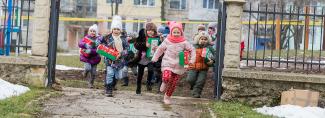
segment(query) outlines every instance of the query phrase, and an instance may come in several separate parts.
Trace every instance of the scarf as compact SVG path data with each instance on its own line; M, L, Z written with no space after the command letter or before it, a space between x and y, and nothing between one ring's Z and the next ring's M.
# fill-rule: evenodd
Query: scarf
M168 40L173 43L179 43L185 41L185 40L184 36L176 37L170 35L170 33L167 37Z
M117 36L112 35L114 40L114 45L116 49L120 52L124 51L123 50L122 39L121 40L120 36L121 35Z

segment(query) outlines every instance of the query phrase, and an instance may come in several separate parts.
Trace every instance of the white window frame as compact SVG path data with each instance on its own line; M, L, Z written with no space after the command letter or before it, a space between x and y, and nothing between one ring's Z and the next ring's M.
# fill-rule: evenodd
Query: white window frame
M213 0L213 8L209 8L209 1L211 0L202 0L202 4L203 2L202 7L205 9L209 9L214 10L219 8L216 6L216 2L219 2L219 0ZM206 4L206 7L204 7L204 4ZM205 2L207 3L204 3Z
M156 7L156 0L147 0L147 4L146 5L142 4L142 0L139 0L140 3L138 4L139 5L135 4L135 0L133 0L133 5L137 6L150 7ZM149 5L150 2L148 1L153 1L154 3L154 5L153 6Z
M106 0L107 5L108 4L111 4L111 2L107 2L111 0ZM119 4L123 4L123 0L118 0L120 1ZM112 4L115 4L115 0L113 0L114 3Z
M171 1L173 0L169 0L169 9L181 10L185 10L187 9L187 5L186 5L188 1L186 0L177 0L180 2L179 7L180 8L171 8ZM182 5L183 1L185 1L185 8L183 9L182 8L183 3ZM174 0L174 1L175 1L176 0Z
M146 25L142 22L135 22L131 25L133 25L133 27L132 31L134 32L139 32L143 27L144 29L144 25ZM133 19L136 21L142 21L139 19ZM138 29L135 31L134 30L134 29ZM134 28L135 26L136 24L136 28ZM142 24L142 28L141 26Z

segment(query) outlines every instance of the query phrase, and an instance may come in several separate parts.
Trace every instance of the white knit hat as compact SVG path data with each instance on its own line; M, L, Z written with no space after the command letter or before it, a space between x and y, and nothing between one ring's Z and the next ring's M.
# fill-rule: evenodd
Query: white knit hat
M111 30L115 28L117 28L121 30L122 30L122 18L119 16L114 16L111 24Z
M202 37L206 37L206 39L207 37L209 44L212 40L210 36L207 32L203 31L199 32L194 38L194 44L199 44L199 39Z
M90 26L88 31L92 30L96 31L96 36L98 36L98 26L95 24L94 23L91 27Z
M208 24L208 28L212 28L216 29L218 24L217 22L211 22Z

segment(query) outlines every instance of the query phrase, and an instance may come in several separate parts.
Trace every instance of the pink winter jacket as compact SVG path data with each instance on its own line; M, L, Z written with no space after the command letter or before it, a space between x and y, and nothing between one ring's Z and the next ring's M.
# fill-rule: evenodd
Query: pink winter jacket
M164 40L162 44L159 46L152 59L153 62L157 62L158 58L163 54L164 54L162 61L161 68L162 71L167 70L169 70L176 74L180 75L184 74L185 70L184 67L180 66L179 63L179 52L186 50L190 51L191 52L190 57L190 61L189 61L192 65L195 61L196 53L194 48L188 41L184 41L179 43L173 43L168 40Z

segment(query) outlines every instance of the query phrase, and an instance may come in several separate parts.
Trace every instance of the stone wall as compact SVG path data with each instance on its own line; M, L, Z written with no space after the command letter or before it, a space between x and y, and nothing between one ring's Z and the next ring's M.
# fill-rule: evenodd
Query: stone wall
M297 89L306 89L320 92L320 106L324 106L323 102L325 99L325 77L323 76L292 73L267 72L263 71L254 71L234 69L226 69L223 73L223 93L221 99L225 101L238 101L246 103L250 105L259 106L265 105L272 106L280 104L281 92L288 90L292 88Z
M25 84L38 87L43 87L46 85L47 79L47 58L45 57L0 57L0 78L1 78L12 83L21 84Z

